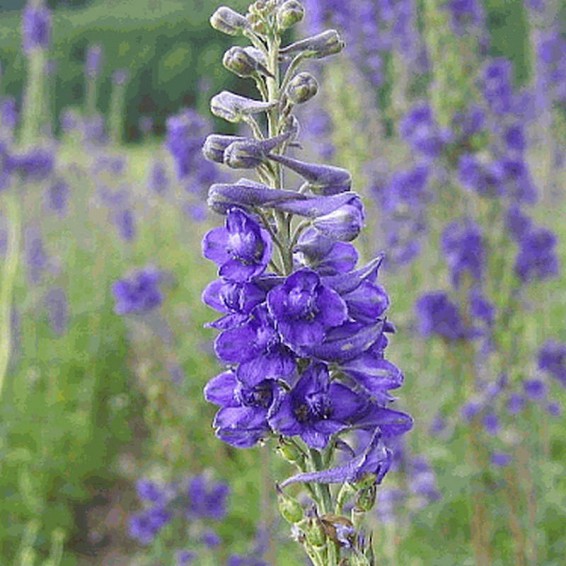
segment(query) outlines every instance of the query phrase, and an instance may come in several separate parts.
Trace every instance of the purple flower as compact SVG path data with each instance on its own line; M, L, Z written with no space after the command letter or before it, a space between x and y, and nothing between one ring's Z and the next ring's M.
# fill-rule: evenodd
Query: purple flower
M458 172L459 178L463 186L468 189L477 192L479 196L490 197L502 196L504 189L503 185L505 174L501 165L497 162L485 163L480 161L475 155L469 154L465 154L460 157L458 168Z
M473 34L476 30L480 29L484 22L485 15L481 1L477 0L450 0L446 5L450 12L453 31L459 35L468 34Z
M363 479L369 475L375 477L375 482L379 485L391 467L392 457L391 451L386 447L382 439L381 431L377 428L365 450L342 465L322 471L302 473L296 475L284 481L280 486L283 488L294 483L319 483L326 484L350 482L355 483Z
M503 158L499 163L502 172L506 195L518 203L535 204L538 197L537 191L530 174L527 163L523 159L517 158Z
M167 135L165 144L174 159L179 179L187 178L190 174L202 167L201 162L201 149L204 142L209 125L197 112L193 110L185 109L180 113L167 119Z
M165 193L168 189L170 184L170 180L167 173L167 169L163 162L159 160L155 160L152 164L150 170L148 180L148 187L151 192L161 195Z
M26 54L28 54L35 49L48 49L51 42L51 31L52 23L50 10L46 7L42 1L30 1L26 6L22 15L22 33L23 49Z
M139 479L136 484L136 490L139 498L144 501L154 504L164 504L166 501L166 497L165 490L158 484L152 480L144 479Z
M524 234L520 242L520 247L514 268L516 274L523 283L554 277L558 274L559 264L555 249L557 243L557 239L553 232L545 228L533 227Z
M493 325L495 318L496 310L493 304L485 298L482 292L479 289L475 288L470 291L469 302L470 300L470 314L474 317L482 321L489 326Z
M322 284L320 276L316 272L305 268L295 272L286 279L284 284L270 291L267 297L267 303L271 314L276 322L278 330L286 344L299 354L306 351L310 345L320 344L324 339L329 329L339 326L346 321L348 317L347 306L338 293Z
M130 209L123 209L116 212L113 217L114 223L118 231L119 236L126 242L132 242L135 238L137 233L134 212Z
M546 409L548 413L552 416L556 417L560 417L562 414L562 407L560 403L558 402L551 402L546 405Z
M416 303L416 310L418 318L418 327L421 334L426 337L437 335L449 341L459 340L472 337L470 330L465 327L463 320L456 305L451 301L446 293L441 291L425 293Z
M31 227L25 231L24 243L25 255L28 271L28 276L29 282L33 285L39 284L48 265L48 257L46 253L41 233L38 229Z
M501 467L505 467L509 465L512 461L512 456L508 454L500 452L496 452L491 455L491 462L494 466Z
M56 178L50 185L47 190L46 201L47 207L51 210L55 212L60 216L64 216L67 210L67 206L69 197L70 189L68 184L63 178Z
M198 556L197 556L196 552L191 551L187 550L181 550L176 553L176 566L189 566L194 563Z
M400 206L407 206L415 208L422 204L428 196L426 190L428 183L430 170L428 166L420 164L410 169L398 171L393 174L389 183L384 192L382 199L383 204L386 209L393 211Z
M335 275L338 273L348 272L354 269L359 259L359 255L356 249L352 244L335 240L324 235L314 228L310 228L302 233L294 250L294 256L299 264L317 271L321 275Z
M523 389L526 397L533 401L541 401L546 397L547 393L547 386L542 380L538 379L523 380Z
M455 221L448 225L445 229L442 235L442 248L447 262L451 270L452 282L455 287L459 287L463 275L466 273L476 280L481 280L485 267L485 252L482 233L480 227L472 221Z
M307 445L312 448L322 449L326 447L331 436L345 429L348 423L355 419L366 406L365 400L344 385L335 382L331 383L327 367L323 364L313 363L303 374L292 390L282 396L277 406L269 418L269 423L274 430L286 436L300 436Z
M555 378L566 388L566 344L558 342L557 340L549 340L540 348L538 355L538 365L539 369L547 372Z
M427 460L424 456L415 456L410 463L410 475L409 488L412 493L424 499L420 504L421 508L429 502L440 500L441 496L438 488L434 471Z
M506 128L504 132L504 139L507 149L521 153L525 151L527 145L524 128L521 123L515 123Z
M230 492L228 484L221 482L212 482L204 475L200 475L193 477L189 483L188 490L189 503L188 510L188 516L195 518L207 518L220 521L227 515L227 498Z
M423 154L424 156L433 158L439 156L450 139L449 132L442 130L437 124L433 116L431 107L427 104L423 103L419 103L410 110L403 118L400 123L400 132L401 138L407 142L414 150Z
M220 546L222 541L219 535L215 531L208 529L203 534L201 538L201 542L206 546L211 549Z
M498 434L500 430L500 424L498 416L494 412L489 412L484 415L483 420L483 426L487 433L494 436Z
M268 232L260 226L258 222L241 209L233 208L228 211L225 227L213 229L207 233L203 241L203 256L213 261L219 266L219 275L228 280L236 282L246 282L263 273L271 259L272 247L272 241Z
M214 422L217 436L222 440L234 446L241 448L247 448L253 446L261 439L269 435L271 430L267 422L268 413L274 402L278 387L274 380L264 380L252 386L248 386L238 381L234 372L228 371L217 376L210 381L205 388L205 396L206 400L220 407Z
M121 315L147 312L159 306L163 300L163 296L159 287L161 276L160 272L152 268L145 268L134 273L130 278L119 280L113 284L112 289L115 300L115 306L114 310L117 314Z
M28 181L33 181L37 182L45 179L52 173L55 163L54 155L52 151L44 148L33 148L24 153L14 154L10 156L6 167L8 171L12 171L20 175L23 180Z
M69 321L69 310L67 296L63 288L55 287L50 290L45 297L45 301L47 308L49 321L51 328L56 335L60 336L64 335L67 329Z
M295 357L291 351L282 344L280 336L276 329L274 321L264 303L253 310L243 323L233 326L229 325L218 337L215 342L215 351L219 358L226 363L239 363L237 370L238 378L251 387L264 379L283 379L291 375L295 369ZM228 324L232 321L228 319ZM245 349L241 346L245 344Z
M203 302L207 305L221 313L228 315L211 325L217 328L229 328L232 324L236 325L245 322L255 307L264 302L266 295L266 291L254 282L236 283L220 279L210 283L203 292L202 297Z
M168 510L158 506L143 511L131 517L129 523L129 533L131 537L137 540L142 544L147 545L151 544L161 529L165 527L171 520L173 516Z
M100 73L102 60L102 47L98 44L90 45L87 51L85 65L85 72L88 78L93 79L98 77Z
M490 61L484 69L483 76L483 95L491 111L497 115L509 113L512 109L513 101L512 65L509 60L502 58L498 58Z
M509 414L514 415L518 414L524 409L525 405L525 398L521 395L517 393L512 393L507 400L507 410Z
M13 132L13 131L17 125L19 116L16 102L15 98L11 97L2 97L0 100L0 123L2 128L6 128L9 132Z
M121 86L125 85L129 78L129 71L126 69L116 69L112 74L112 81L115 85L120 86Z
M508 210L505 219L505 225L512 237L516 242L520 242L523 237L531 230L532 225L532 221L528 216L524 214L519 206L513 203Z
M469 401L463 405L460 412L463 419L467 422L471 422L484 408L482 402L475 400L471 400L473 401Z

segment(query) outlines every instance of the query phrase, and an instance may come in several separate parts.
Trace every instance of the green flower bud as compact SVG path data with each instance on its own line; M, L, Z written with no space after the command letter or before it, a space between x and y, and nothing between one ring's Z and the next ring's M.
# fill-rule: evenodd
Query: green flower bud
M244 48L236 46L229 49L225 54L223 58L223 65L230 71L243 78L251 77L258 72L271 77L273 76L264 65L265 58L259 50L252 47Z
M290 442L281 436L277 448L279 454L286 460L290 463L295 464L301 464L304 460L304 456L302 452L294 443Z
M339 34L336 30L328 30L317 35L295 42L280 50L281 55L286 56L294 56L302 53L305 57L322 58L341 52L344 48L345 44Z
M287 0L278 9L276 17L277 24L280 30L285 30L295 25L303 20L305 12L301 3L297 0Z
M376 483L376 475L372 473L368 473L363 476L355 483L355 487L359 490L363 490L375 485Z
M278 504L279 510L283 518L290 524L298 524L304 519L304 511L302 506L296 499L291 497L286 494L277 486L276 486L278 493Z
M289 83L286 93L290 101L294 104L299 104L304 103L313 98L318 93L318 83L313 75L307 72L301 72L294 77Z
M319 518L314 518L309 521L308 525L305 530L306 538L309 544L316 548L314 549L324 547L327 541L326 536L325 530Z
M356 496L356 507L362 511L367 512L371 510L374 506L376 501L377 490L375 484L374 484L359 491Z
M246 29L250 27L249 23L245 17L228 7L219 7L210 18L210 23L213 28L228 35L235 36L239 35Z

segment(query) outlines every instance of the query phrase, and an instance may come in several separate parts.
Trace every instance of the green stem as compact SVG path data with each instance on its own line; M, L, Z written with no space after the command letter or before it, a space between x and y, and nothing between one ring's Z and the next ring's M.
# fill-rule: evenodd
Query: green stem
M12 192L5 195L6 218L8 222L8 238L6 255L3 268L0 292L0 399L8 367L12 345L11 320L13 296L20 255L21 214L18 194Z

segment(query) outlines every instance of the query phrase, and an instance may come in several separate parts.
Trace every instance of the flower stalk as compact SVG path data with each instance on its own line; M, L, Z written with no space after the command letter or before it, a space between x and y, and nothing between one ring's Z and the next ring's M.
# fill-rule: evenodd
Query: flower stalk
M205 157L234 169L255 170L260 182L244 179L232 184L216 184L209 189L208 204L215 211L226 216L225 226L212 229L203 240L203 255L218 265L218 278L204 290L203 301L223 315L210 325L219 331L214 350L227 369L207 384L204 397L220 407L213 424L219 439L243 449L278 437L278 452L300 472L278 484L279 504L284 518L293 525L293 535L317 566L369 566L375 563L371 537L364 534L361 521L376 499L370 496L386 474L392 461L389 440L411 429L411 416L388 408L393 399L387 391L401 386L403 374L383 357L388 334L395 329L383 316L390 302L384 289L376 283L380 259L356 270L358 254L352 243L363 229L365 214L360 197L351 190L351 173L335 166L309 164L286 154L297 146L299 126L294 107L312 100L319 88L314 76L299 71L300 63L310 58L322 59L340 52L344 45L338 33L332 30L283 46L283 32L302 19L305 10L297 0L269 0L252 3L245 17L223 6L210 18L213 26L224 33L249 37L253 47L229 49L223 58L226 69L254 80L262 100L254 100L224 91L210 101L213 113L234 123L243 122L250 127L252 137L210 135L203 147ZM293 484L303 485L310 502L302 505L286 491ZM305 180L297 189L288 189L284 172L287 167ZM341 513L349 499L356 504L351 520Z

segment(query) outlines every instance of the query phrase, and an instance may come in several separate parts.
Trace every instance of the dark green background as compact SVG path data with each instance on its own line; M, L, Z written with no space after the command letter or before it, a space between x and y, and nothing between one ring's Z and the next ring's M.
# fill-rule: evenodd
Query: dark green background
M110 96L112 71L121 68L129 68L131 77L127 94L127 137L130 141L138 137L137 127L140 116L152 114L161 133L167 115L188 104L206 112L209 93L203 96L199 88L204 77L211 92L217 91L234 79L217 64L223 52L234 41L211 29L206 23L210 15L222 2L218 0L129 0L117 2L112 0L53 0L49 3L55 7L53 59L57 61L57 78L53 91L57 116L65 107L81 105L84 97L83 63L88 44L101 43L105 50L105 62L101 79L99 106L103 112L107 111ZM493 55L505 55L514 61L517 80L524 83L528 75L528 37L522 0L487 0L488 22L491 34ZM4 70L3 91L20 98L26 70L26 61L21 49L19 8L24 4L23 0L0 0L0 61ZM234 0L229 4L238 9L247 4L246 0Z

